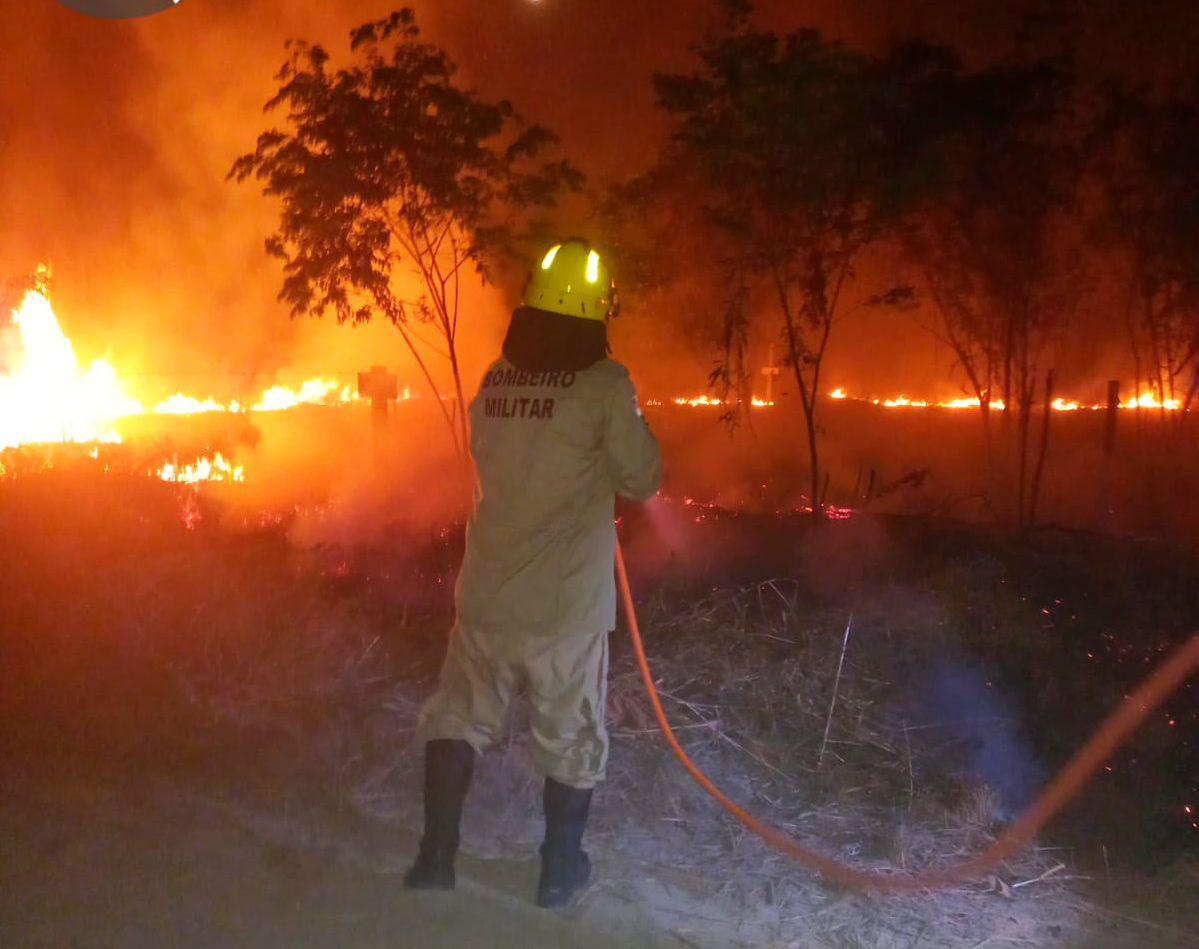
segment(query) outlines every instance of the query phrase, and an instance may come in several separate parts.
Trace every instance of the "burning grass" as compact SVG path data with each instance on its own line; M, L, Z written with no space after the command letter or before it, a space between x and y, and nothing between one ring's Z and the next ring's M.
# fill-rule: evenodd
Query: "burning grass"
M809 537L801 520L733 518L713 510L699 521L684 505L624 524L638 576L647 646L668 712L691 756L737 800L814 847L863 867L920 869L953 863L988 843L1023 791L989 779L978 756L980 735L945 719L958 690L939 695L929 676L948 662L1006 698L985 715L1016 720L1006 734L1018 753L1053 766L1123 688L1116 656L1139 670L1158 647L1125 615L1111 615L1102 596L1071 578L1069 552L1095 570L1077 544L1043 549L1024 575L1007 564L1001 544L971 529L897 522L882 530L854 520ZM129 750L158 729L177 742L184 727L263 734L315 766L334 805L376 823L415 828L419 825L419 752L408 745L417 712L432 684L449 615L449 588L462 538L458 529L420 531L385 519L373 536L390 540L294 545L306 513L288 510L252 523L225 518L212 495L142 476L98 479L60 467L1 483L4 715L10 756L23 745ZM1153 877L1116 838L1128 796L1100 786L1085 829L1064 822L993 878L926 896L880 898L834 892L742 831L691 783L657 736L624 635L614 638L610 709L613 744L610 779L598 795L590 845L600 867L602 897L638 906L689 945L976 945L989 938L1031 945L1120 944L1125 937L1184 945L1197 884L1193 843L1171 847L1149 839L1138 857L1157 862ZM465 826L466 850L477 856L532 857L541 832L538 784L519 719L507 745L482 759ZM1143 625L1183 629L1191 606L1180 580L1159 573L1156 588L1112 592L1158 606ZM1151 727L1116 768L1135 776L1186 767L1185 749L1161 733ZM1067 664L1065 644L1107 611L1109 633L1122 636L1109 665ZM1112 574L1135 586L1154 571L1131 555L1110 559ZM677 555L656 564L643 552L672 518ZM1164 809L1177 807L1178 781L1151 788ZM850 610L854 615L832 713L830 706ZM1044 589L1071 590L1046 617ZM1057 712L1053 728L1037 728L1031 713ZM1171 710L1178 719L1194 710L1183 700Z

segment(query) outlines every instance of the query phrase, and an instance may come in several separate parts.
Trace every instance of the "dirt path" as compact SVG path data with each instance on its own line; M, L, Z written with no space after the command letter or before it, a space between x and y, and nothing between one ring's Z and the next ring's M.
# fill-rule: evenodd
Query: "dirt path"
M278 813L266 814L243 799L235 801L211 786L204 792L163 778L86 774L59 774L9 781L0 808L0 944L9 947L317 947L463 946L538 947L681 946L681 941L657 932L599 889L566 917L539 910L528 902L537 872L534 861L463 861L458 893L410 894L399 888L400 854L411 854L414 842L390 831L385 838L345 825L320 829L310 811L296 821L297 801L284 798Z
M810 945L811 925L824 920L822 945L909 947L920 945L979 946L979 939L950 939L942 903L929 903L915 933L899 927L882 942L838 937L835 924L840 912L869 914L880 907L832 894L785 938L756 937L712 907L680 904L652 878L667 869L630 881L631 864L599 857L599 881L581 904L564 916L543 912L530 904L537 868L535 859L459 859L460 889L453 894L410 894L400 887L400 876L416 847L413 835L395 825L365 819L330 800L310 771L275 748L253 747L213 754L211 748L175 755L99 755L88 760L5 762L0 800L0 946L23 949L127 947L460 947L598 949L617 945L659 949ZM1188 945L1174 921L1154 915L1138 920L1103 911L1108 920L1081 918L1078 905L1050 906L1040 913L1035 895L1030 901L970 904L990 913L991 942L1099 948Z

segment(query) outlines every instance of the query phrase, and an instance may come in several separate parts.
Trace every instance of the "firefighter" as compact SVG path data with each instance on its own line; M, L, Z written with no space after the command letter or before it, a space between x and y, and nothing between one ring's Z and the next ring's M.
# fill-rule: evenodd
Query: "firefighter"
M616 625L614 496L643 500L654 494L660 481L660 449L642 415L626 368L608 357L607 321L618 309L615 289L603 259L585 240L572 238L550 248L532 270L521 306L514 311L500 357L487 369L471 408L471 449L476 475L475 497L456 594L457 615L436 692L422 711L417 733L425 748L425 826L418 857L404 880L413 889L453 889L460 818L476 754L501 738L510 701L518 690L528 694L535 763L544 775L543 805L546 825L537 903L549 908L565 906L590 882L591 866L581 844L594 786L604 778L609 741L604 722L609 633Z

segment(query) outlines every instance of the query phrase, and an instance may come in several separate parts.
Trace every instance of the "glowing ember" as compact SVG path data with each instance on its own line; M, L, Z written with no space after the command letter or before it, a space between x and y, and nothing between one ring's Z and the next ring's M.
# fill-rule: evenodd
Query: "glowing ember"
M35 442L120 442L112 423L116 419L143 411L141 405L124 391L113 367L103 360L95 360L85 372L81 370L69 339L63 333L49 300L41 289L27 291L19 308L12 312L11 327L0 326L0 352L3 356L4 371L0 373L0 449Z
M236 483L245 481L243 466L231 463L219 451L211 458L204 456L192 464L179 466L168 462L159 469L158 476L163 481L182 484L195 484L203 482L223 482Z

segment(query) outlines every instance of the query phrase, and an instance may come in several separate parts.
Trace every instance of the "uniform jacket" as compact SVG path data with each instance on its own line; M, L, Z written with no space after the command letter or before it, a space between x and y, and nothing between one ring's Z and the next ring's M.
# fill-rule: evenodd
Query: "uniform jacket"
M616 608L613 564L615 543L614 496L645 500L657 490L660 478L660 448L641 413L627 369L607 357L578 370L522 371L504 356L490 366L470 407L472 453L476 477L474 508L467 529L466 551L456 590L459 623L484 631L536 636L592 634L614 628Z

